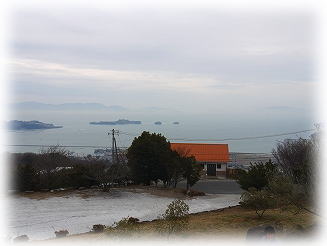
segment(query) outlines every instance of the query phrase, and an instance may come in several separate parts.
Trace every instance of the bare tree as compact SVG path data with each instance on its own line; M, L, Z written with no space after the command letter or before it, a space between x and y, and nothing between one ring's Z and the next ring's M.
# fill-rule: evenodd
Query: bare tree
M41 176L41 183L43 183L45 187L50 188L51 188L51 184L53 179L54 173L57 167L66 167L71 165L72 163L72 153L66 149L61 147L59 145L55 146L52 146L46 149L41 149L37 164L37 167L39 174L43 174Z
M313 144L311 139L306 139L301 138L293 140L285 140L277 144L277 146L272 153L275 158L278 165L282 171L286 176L291 177L293 182L297 184L308 185L311 183L312 175L315 169L313 154Z
M273 150L273 154L281 171L281 174L270 181L270 189L280 197L285 200L294 205L299 209L304 209L312 213L318 214L309 208L315 208L314 200L317 189L316 183L317 177L316 173L317 171L317 157L319 150L319 138L318 140L319 133L315 133L308 139L301 138L293 140L285 140L282 142L278 143L276 149Z

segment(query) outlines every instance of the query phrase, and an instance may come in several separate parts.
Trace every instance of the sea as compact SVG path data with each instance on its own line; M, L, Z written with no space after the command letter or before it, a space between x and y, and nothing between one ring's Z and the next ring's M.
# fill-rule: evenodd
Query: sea
M146 112L142 113L138 112L74 111L46 111L37 110L33 111L22 111L12 112L6 120L37 120L46 123L63 126L63 128L40 130L14 131L6 130L6 144L3 149L8 152L38 152L50 145L57 145L62 146L78 155L94 154L95 149L111 148L112 140L112 135L108 135L113 129L117 131L116 137L117 147L122 148L128 148L134 139L144 131L163 134L170 142L228 143L230 152L259 153L270 153L279 141L288 138L309 137L312 132L308 132L282 136L251 139L252 137L300 131L313 128L314 120L309 118L279 118L266 116L254 118L249 116L225 115L214 114L213 112L205 112L196 114L176 112ZM141 125L90 125L90 121L115 121L119 119L124 119L142 121ZM158 121L162 122L161 126L154 123ZM234 138L250 138L250 139L238 139ZM226 140L233 137L235 140ZM173 122L180 122L174 125Z

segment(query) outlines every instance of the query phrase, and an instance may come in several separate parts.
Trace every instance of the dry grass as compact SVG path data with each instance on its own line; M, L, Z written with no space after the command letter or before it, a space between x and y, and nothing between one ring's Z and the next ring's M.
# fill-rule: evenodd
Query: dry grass
M230 233L234 235L245 236L248 229L250 227L267 224L282 226L284 231L293 231L296 225L300 225L305 228L315 223L316 217L309 213L304 211L297 214L294 214L292 210L273 209L266 211L262 218L258 218L254 211L238 207L226 208L223 210L218 210L193 214L190 215L189 222L189 227L186 233L194 236L198 234L212 234L216 235L221 234L228 234ZM140 230L143 231L153 232L156 225L157 221L153 221L149 222L145 222L140 225Z
M238 206L234 207L199 213L189 215L189 225L187 230L183 232L180 232L178 236L184 239L199 238L203 237L221 239L228 236L229 238L245 240L247 229L254 226L270 224L284 229L276 234L281 238L292 233L297 225L300 225L304 228L319 223L319 218L305 211L296 214L290 209L286 210L276 209L267 210L262 218L258 218L254 211L246 209L245 209ZM155 238L159 236L167 237L167 235L159 233L157 229L162 221L158 220L139 222L122 233L111 229L105 231L105 232L96 234L92 233L88 233L70 236L63 240L92 240L107 240L117 238L142 239L140 240Z

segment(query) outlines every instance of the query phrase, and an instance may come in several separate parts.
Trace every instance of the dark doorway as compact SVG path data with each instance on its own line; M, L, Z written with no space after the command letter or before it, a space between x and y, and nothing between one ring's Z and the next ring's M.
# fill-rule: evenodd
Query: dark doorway
M210 176L216 176L216 164L207 164L207 175Z

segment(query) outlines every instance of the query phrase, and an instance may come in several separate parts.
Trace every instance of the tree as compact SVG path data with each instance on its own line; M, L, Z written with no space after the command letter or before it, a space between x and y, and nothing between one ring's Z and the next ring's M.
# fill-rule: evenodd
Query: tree
M13 181L18 184L18 187L17 188L21 191L33 191L37 190L39 181L39 177L35 170L31 164L24 164L17 167L17 174L15 178L17 180Z
M276 165L269 160L268 162L264 163L261 162L252 164L251 165L248 170L249 171L239 172L237 183L238 182L239 183L242 189L247 190L251 187L253 187L260 190L267 186L270 178L277 172L277 168Z
M50 189L54 188L54 185L56 173L53 171L58 167L67 167L72 165L72 159L71 157L72 153L66 149L59 146L52 146L46 149L42 149L38 157L38 162L36 166L37 167L37 171L42 174L40 178L41 185L43 188Z
M167 178L167 186L171 186L175 188L177 187L178 182L180 182L184 178L183 176L185 172L183 165L182 158L177 151L172 151L172 159L169 163L168 161L167 167L166 165L168 177Z
M120 185L125 184L125 182L129 180L129 170L127 165L125 164L115 164L111 165L108 171L109 176L111 181L114 182L118 183Z
M171 160L172 155L171 154L170 144L165 137L160 134L150 133L144 131L141 135L133 140L132 145L128 149L127 153L128 165L130 169L133 180L137 183L142 183L146 185L150 185L151 181L158 182L158 180L168 181L167 165Z
M291 140L287 139L281 142L279 142L273 152L277 164L281 171L281 172L270 180L269 189L274 195L278 197L281 203L294 206L299 210L303 209L314 214L318 215L315 211L315 205L314 200L316 193L317 172L316 168L318 155L320 150L320 131L319 130L313 134L307 139L300 138Z
M282 142L279 142L275 148L272 153L275 158L277 163L285 175L291 178L293 182L297 184L308 185L312 183L311 177L314 170L314 156L313 143L312 139L308 139L298 138L300 139L291 140L287 139Z
M183 174L183 175L186 180L186 186L187 194L190 190L190 186L191 187L200 179L201 173L201 166L197 164L195 159L192 155L191 157L181 157L181 161L184 173Z
M173 159L175 162L173 169L172 168L174 175L172 179L173 179L175 187L176 187L177 183L182 177L186 179L186 186L187 194L190 190L191 185L192 186L200 179L202 170L200 165L198 164L197 163L195 157L190 155L189 150L187 149L178 149L177 151L173 151L174 153L174 157Z
M39 176L35 167L38 159L38 155L34 153L13 153L15 154L10 154L8 164L8 168L10 172L10 178L11 180L10 185L11 189L23 191L26 190L36 190L39 186L38 184L39 180Z

